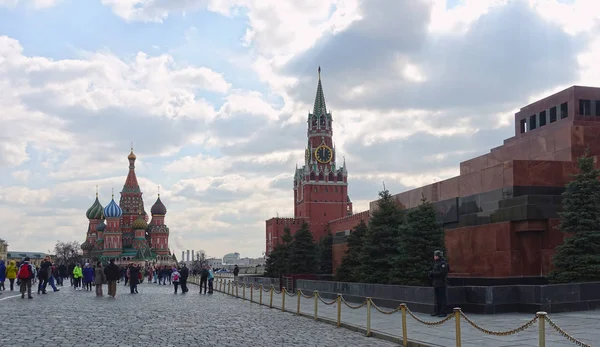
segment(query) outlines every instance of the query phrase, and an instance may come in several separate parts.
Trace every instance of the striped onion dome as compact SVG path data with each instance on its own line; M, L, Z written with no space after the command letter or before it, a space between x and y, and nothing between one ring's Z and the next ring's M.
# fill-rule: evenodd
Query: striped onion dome
M132 229L135 230L143 230L147 229L148 225L147 223L141 214L140 214L136 220L132 223Z
M97 232L103 232L105 230L106 226L106 225L102 220L101 222L97 224L95 229L96 229Z
M122 210L114 200L114 195L111 201L104 209L104 214L105 218L118 218L122 216L123 212Z
M86 217L91 220L92 219L102 219L103 207L100 203L97 194L94 202L90 208L86 211Z

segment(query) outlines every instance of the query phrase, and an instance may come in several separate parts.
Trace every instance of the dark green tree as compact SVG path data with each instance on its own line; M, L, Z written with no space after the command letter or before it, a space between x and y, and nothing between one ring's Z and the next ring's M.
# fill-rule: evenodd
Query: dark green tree
M562 195L562 204L563 212L559 214L561 218L558 229L567 234L562 244L556 248L556 252L553 258L554 270L549 276L551 281L560 283L577 282L600 281L600 182L598 178L600 174L600 170L595 169L593 158L586 153L581 157L577 161L579 171L566 186L566 190Z
M305 222L304 225L294 234L292 244L291 242L289 257L289 272L295 274L313 274L318 271L319 265L318 248L314 241L313 236L309 229L309 225Z
M403 222L403 212L388 191L385 190L379 193L378 208L372 214L366 235L361 257L360 276L362 282L388 284L390 279L389 276L391 267L396 266L394 262L398 254L398 241L399 229Z
M367 227L366 222L362 221L354 227L347 239L347 249L340 265L336 270L335 279L342 282L361 282L360 269L361 262L360 259L363 251L362 249L367 231Z
M406 224L401 227L398 242L399 252L394 265L390 271L390 279L392 283L405 285L424 286L429 284L428 274L432 268L433 260L433 254L436 250L445 251L444 229L436 218L436 212L434 206L423 197L419 206L407 213Z
M284 232L281 238L281 243L277 243L276 245L270 253L266 261L265 266L265 275L268 277L278 277L283 274L289 273L289 266L291 245L293 240L289 227L285 227Z
M319 253L320 266L319 273L322 274L332 274L332 254L333 236L329 231L325 236L321 238L318 249Z

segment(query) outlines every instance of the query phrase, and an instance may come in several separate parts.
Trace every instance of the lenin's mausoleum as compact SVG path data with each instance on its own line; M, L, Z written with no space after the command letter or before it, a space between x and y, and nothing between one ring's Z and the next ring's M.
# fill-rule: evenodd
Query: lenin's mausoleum
M460 163L460 175L422 187L394 195L395 200L405 209L417 208L423 196L434 204L445 229L445 238L448 256L452 264L451 276L465 278L537 277L548 274L555 248L562 243L563 235L556 227L561 207L561 195L572 174L577 171L576 160L588 147L592 156L600 156L600 88L574 86L522 108L515 116L515 135L488 153ZM332 144L332 114L327 112L320 76L313 113L308 115L307 147L304 167L297 168L294 178L294 218L273 218L266 221L266 253L270 252L281 236L285 227L290 227L292 234L305 222L309 222L316 241L330 231L334 236L333 256L334 270L340 264L346 249L346 239L353 227L363 220L367 221L378 201L370 202L370 210L353 214L351 201L348 195L348 174L345 163L338 158Z

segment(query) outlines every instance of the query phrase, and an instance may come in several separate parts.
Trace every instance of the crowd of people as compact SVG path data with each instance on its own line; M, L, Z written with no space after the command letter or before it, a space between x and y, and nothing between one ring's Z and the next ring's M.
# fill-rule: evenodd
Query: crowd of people
M129 286L130 294L138 294L138 284L146 281L159 285L173 285L175 295L180 288L182 295L189 291L187 284L190 275L200 276L200 294L213 294L213 287L214 273L210 266L204 265L198 270L191 271L185 264L169 266L165 265L144 265L131 263L126 266L115 265L115 260L111 259L108 265L104 267L102 263L98 262L94 265L87 263L82 265L77 263L67 266L63 264L57 265L53 263L49 257L44 258L38 267L31 264L29 257L25 257L22 261L18 262L11 260L7 266L4 261L0 259L0 292L6 290L5 285L6 280L9 280L10 291L14 291L15 283L19 287L22 300L27 293L28 299L33 299L31 287L37 285L37 294L46 294L48 284L55 293L60 290L57 286L62 287L65 279L69 279L71 285L75 291L91 291L94 286L96 296L103 296L103 285L107 284L108 296L115 298L117 289L117 284L123 281L125 286Z

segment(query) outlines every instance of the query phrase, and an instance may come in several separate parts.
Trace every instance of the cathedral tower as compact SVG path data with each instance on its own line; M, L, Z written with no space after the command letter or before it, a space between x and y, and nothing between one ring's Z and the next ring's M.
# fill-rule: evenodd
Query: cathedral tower
M106 219L106 226L103 235L104 241L103 245L104 247L103 256L108 257L120 256L122 252L123 242L121 227L121 218L124 212L114 200L114 194L113 192L111 201L104 209L104 215Z
M159 191L157 199L153 206L151 208L152 219L148 228L149 232L150 244L155 253L161 257L165 257L170 254L168 241L169 233L169 228L165 224L165 217L167 210L160 198L160 193Z
M318 73L318 81L316 95L312 112L308 114L307 123L307 143L305 151L305 162L301 168L297 168L294 177L294 218L309 218L312 232L316 240L325 235L327 223L332 220L352 214L352 205L348 196L347 185L348 175L344 159L340 165L333 140L333 121L332 114L327 109L321 79L321 70L319 66Z
M132 225L140 213L147 222L147 214L145 213L141 191L137 179L135 171L135 162L137 158L133 151L133 144L130 153L127 158L129 162L129 171L124 185L120 195L119 205L122 209L123 213L121 220L121 224L123 235L123 248L133 248L134 232Z

